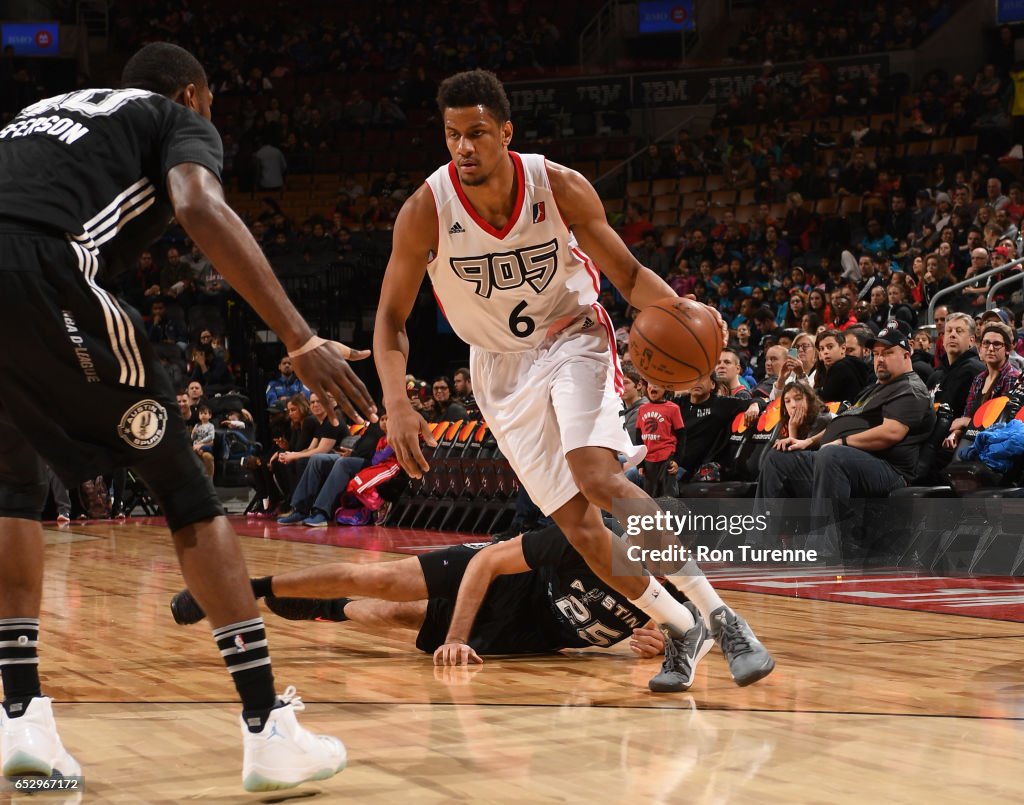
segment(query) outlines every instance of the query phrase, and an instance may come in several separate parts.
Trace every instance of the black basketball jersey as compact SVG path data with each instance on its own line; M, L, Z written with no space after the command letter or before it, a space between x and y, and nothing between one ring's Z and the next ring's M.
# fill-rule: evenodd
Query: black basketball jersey
M108 273L116 273L133 262L144 248L162 235L173 215L164 179L169 169L186 162L201 164L220 178L223 160L222 140L213 125L199 114L163 96L139 89L87 89L45 99L26 107L0 133L0 218L52 231L58 236L70 238L82 254L99 255Z
M647 615L606 584L591 571L582 557L570 544L557 527L523 534L522 546L526 562L538 575L550 609L557 622L561 646L576 648L592 646L610 646L630 636L633 628L641 627L650 619Z

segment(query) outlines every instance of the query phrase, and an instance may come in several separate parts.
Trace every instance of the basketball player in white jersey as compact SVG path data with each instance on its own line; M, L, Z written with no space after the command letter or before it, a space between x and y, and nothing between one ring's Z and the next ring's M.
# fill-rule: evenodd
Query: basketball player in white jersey
M419 446L421 436L431 443L427 424L408 402L405 379L409 348L405 325L426 272L437 298L454 331L471 345L471 370L478 407L522 483L541 510L552 517L593 571L666 630L670 646L662 672L650 681L653 691L685 690L691 685L697 660L706 652L705 642L714 637L727 658L734 681L745 686L769 674L775 663L744 620L727 607L692 561L671 579L698 608L703 618L696 619L638 564L627 559L625 546L604 527L601 510L611 511L615 500L628 500L632 510L658 512L657 505L625 477L616 454L625 454L629 467L642 459L646 450L631 443L619 419L621 377L609 315L597 304L601 269L631 304L639 309L676 294L659 276L638 263L608 223L598 194L580 174L537 155L511 153L510 105L495 74L478 69L453 76L442 82L437 96L451 162L431 175L404 205L395 224L393 252L387 268L375 324L374 353L390 418L389 437L401 466L414 478L430 470ZM434 659L447 665L474 661L475 654L467 644L474 618L491 579L483 562L465 573L447 637Z

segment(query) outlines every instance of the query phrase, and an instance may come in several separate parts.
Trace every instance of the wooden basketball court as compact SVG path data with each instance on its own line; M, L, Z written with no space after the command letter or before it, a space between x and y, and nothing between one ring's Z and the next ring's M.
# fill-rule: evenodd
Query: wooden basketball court
M651 695L645 686L660 662L633 659L625 649L534 658L494 659L471 669L437 669L411 646L411 633L376 634L350 624L293 623L266 613L279 688L294 684L307 705L303 724L342 737L349 749L350 768L332 780L273 795L245 795L240 786L241 747L234 690L204 624L179 628L169 616L168 598L182 586L169 535L162 526L129 521L48 529L47 569L40 640L45 692L54 697L63 740L84 767L87 802L281 802L294 798L353 803L516 802L1020 802L1024 765L1024 624L994 610L980 617L802 598L798 582L785 596L735 590L723 595L744 614L778 660L774 674L750 688L736 688L717 649L704 660L689 695ZM400 555L279 539L285 529L259 526L242 539L252 573L262 575L330 561L386 562ZM424 547L447 535L405 532L399 541ZM346 538L379 546L387 529L365 529ZM298 536L324 542L325 534L299 530Z

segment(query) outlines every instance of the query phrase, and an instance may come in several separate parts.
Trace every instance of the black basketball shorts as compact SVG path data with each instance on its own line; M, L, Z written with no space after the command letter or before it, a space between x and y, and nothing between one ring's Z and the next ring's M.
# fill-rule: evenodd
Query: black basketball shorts
M557 622L547 606L540 579L534 571L512 575L500 576L493 581L482 603L469 638L469 643L478 654L527 654L551 652L561 647L562 643L557 634ZM422 652L433 653L445 641L462 579L471 560L480 549L459 545L418 556L427 586L428 604L424 622L417 635L416 645Z
M22 440L70 486L122 466L135 468L160 502L172 530L224 513L206 473L193 450L170 383L151 349L139 313L101 288L95 279L99 266L96 255L67 240L0 222L0 406L0 427L5 428L5 440ZM27 474L24 445L13 444L0 455L0 516L14 516L8 499L21 476Z

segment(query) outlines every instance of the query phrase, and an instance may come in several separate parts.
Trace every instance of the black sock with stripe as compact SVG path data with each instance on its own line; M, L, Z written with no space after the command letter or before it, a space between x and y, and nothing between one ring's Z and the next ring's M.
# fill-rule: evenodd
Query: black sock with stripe
M37 649L39 625L39 618L10 618L0 620L0 675L2 679L4 694L3 708L11 718L17 718L24 714L31 699L41 695Z
M212 633L243 703L243 718L251 732L261 731L269 713L278 703L274 683L271 663L263 619L257 618L214 629Z

